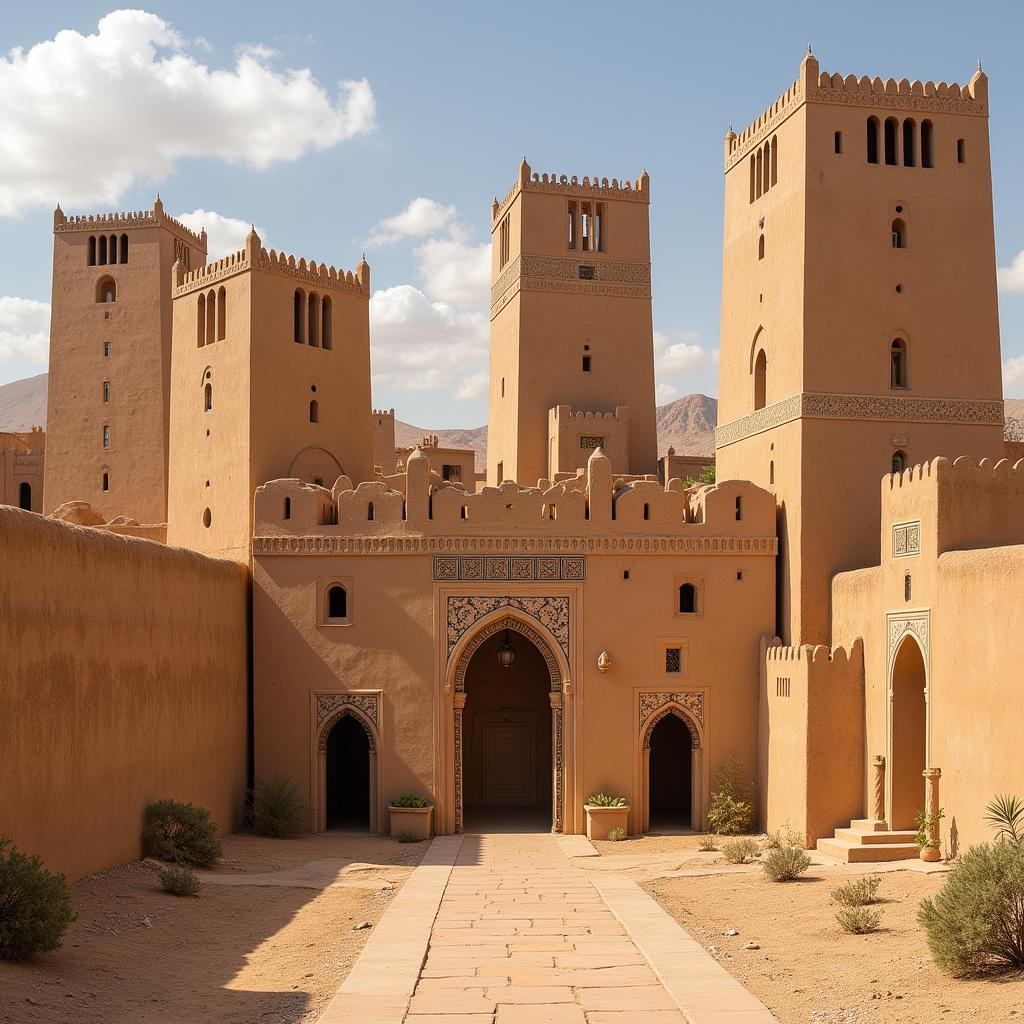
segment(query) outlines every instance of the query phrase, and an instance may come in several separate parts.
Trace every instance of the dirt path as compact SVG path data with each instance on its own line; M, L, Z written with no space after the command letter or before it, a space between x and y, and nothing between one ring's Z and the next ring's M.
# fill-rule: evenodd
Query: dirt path
M354 930L362 921L375 925L399 887L422 857L427 844L400 845L387 838L330 834L280 842L248 836L228 836L217 879L206 879L199 898L177 898L160 891L152 867L137 862L81 880L73 888L73 904L80 918L66 933L64 948L28 964L0 964L0 1021L4 1024L291 1024L316 1019L347 974L373 929Z

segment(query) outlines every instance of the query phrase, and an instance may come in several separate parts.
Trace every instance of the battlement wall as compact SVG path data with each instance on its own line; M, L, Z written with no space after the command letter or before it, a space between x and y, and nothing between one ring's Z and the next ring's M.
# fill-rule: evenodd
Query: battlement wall
M355 488L348 477L341 477L330 490L296 480L271 480L257 489L255 499L255 534L260 537L415 538L610 537L657 537L664 550L676 550L671 539L701 541L699 546L711 551L775 554L775 498L747 481L732 481L698 489L697 493L664 488L655 480L636 480L616 487L608 459L599 453L591 457L584 486L576 478L542 488L521 486L511 481L476 492L439 479L424 452L416 451L409 459L403 479L362 482Z
M638 179L625 179L569 175L544 172L540 173L533 171L525 159L520 166L519 176L502 201L495 199L492 205L492 222L496 222L519 193L525 191L563 194L574 197L650 202L650 178L645 170Z
M158 196L151 211L129 211L67 216L59 206L54 210L54 233L83 232L100 232L130 228L166 227L204 252L208 249L205 231L197 233L164 211L163 205Z

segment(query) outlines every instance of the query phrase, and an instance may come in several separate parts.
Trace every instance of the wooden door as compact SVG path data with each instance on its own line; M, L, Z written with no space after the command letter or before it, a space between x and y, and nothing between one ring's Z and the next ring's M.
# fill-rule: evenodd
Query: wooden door
M485 806L499 807L532 806L536 801L535 743L536 739L535 723L528 721L482 722L482 749L483 761L482 784L482 801Z

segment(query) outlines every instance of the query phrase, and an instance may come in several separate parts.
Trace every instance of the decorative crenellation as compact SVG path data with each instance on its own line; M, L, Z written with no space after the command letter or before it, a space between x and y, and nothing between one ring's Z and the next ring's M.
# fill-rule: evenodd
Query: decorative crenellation
M125 211L100 214L77 215L67 216L58 205L54 213L54 224L53 229L55 233L104 231L164 226L171 229L205 253L207 246L207 239L205 231L197 233L166 212L158 195L151 211Z
M766 662L795 662L818 663L830 662L848 664L856 657L860 656L858 645L862 642L858 640L849 647L838 645L831 647L827 645L814 645L786 646L778 642L768 646L765 652Z
M802 62L799 77L772 105L738 135L730 130L725 141L725 166L728 171L805 102L812 102L987 116L988 112L988 79L980 68L966 85L951 83L887 78L833 74L821 71L815 57L809 53Z
M584 555L490 555L455 556L434 556L433 563L433 577L435 582L458 581L560 582L564 581L583 582L586 577L586 560Z
M996 400L956 399L948 398L921 398L819 393L800 393L716 427L716 447L720 448L800 418L909 422L1002 425L1004 421L1003 402Z
M645 169L639 178L633 180L593 176L569 176L562 174L534 172L524 158L521 164L517 179L500 204L496 198L492 206L492 222L497 222L505 210L516 196L523 191L547 192L599 199L613 198L619 200L650 202L650 179Z

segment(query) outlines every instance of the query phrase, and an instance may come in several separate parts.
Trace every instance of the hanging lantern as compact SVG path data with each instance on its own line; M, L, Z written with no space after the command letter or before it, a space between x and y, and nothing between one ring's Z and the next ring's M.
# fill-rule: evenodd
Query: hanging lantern
M497 655L498 662L503 669L508 670L512 665L516 657L516 653L511 643L510 638L509 630L505 630L505 637L498 650Z

